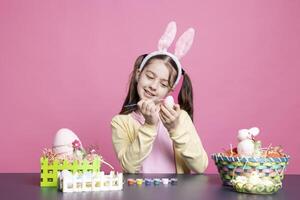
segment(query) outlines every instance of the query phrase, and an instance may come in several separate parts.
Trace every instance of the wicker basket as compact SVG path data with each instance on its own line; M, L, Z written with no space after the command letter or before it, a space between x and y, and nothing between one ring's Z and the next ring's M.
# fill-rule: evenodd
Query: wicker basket
M269 177L279 182L283 179L284 175L284 171L287 165L290 157L286 155L282 157L276 158L266 158L262 157L256 158L252 157L248 158L244 157L235 157L225 156L221 153L212 154L212 158L215 162L216 167L217 166L219 174L222 180L224 185L228 186L232 186L231 180L237 175L250 175L253 171L257 171L259 173Z

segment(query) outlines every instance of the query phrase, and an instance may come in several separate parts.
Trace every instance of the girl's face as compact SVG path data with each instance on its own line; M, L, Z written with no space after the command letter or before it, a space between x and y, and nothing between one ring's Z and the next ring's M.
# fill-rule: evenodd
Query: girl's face
M154 59L153 61L146 66L145 67L142 72L138 72L137 77L137 91L140 98L141 99L150 99L156 102L160 102L159 101L167 96L171 89L170 85L169 84L170 70L163 61L158 59Z

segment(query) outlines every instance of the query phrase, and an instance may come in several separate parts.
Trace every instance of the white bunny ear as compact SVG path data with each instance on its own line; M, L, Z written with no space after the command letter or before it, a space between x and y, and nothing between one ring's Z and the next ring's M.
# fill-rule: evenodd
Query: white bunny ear
M259 128L255 127L252 128L248 130L250 131L250 132L254 137L258 135L260 131Z
M195 30L192 28L190 28L182 34L178 40L176 44L175 51L175 57L176 55L178 59L181 59L189 50L193 42L194 34L195 34Z
M176 23L173 21L171 21L167 26L167 27L164 33L161 37L158 43L158 50L163 51L167 51L167 50L171 45L175 37L177 29L176 27Z

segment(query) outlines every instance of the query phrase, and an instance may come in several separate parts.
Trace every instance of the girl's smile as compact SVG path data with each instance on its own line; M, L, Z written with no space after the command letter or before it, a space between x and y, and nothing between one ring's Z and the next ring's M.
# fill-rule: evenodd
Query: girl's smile
M145 93L145 97L146 96L150 98L155 97L155 96L156 95L151 92L145 89L144 88Z

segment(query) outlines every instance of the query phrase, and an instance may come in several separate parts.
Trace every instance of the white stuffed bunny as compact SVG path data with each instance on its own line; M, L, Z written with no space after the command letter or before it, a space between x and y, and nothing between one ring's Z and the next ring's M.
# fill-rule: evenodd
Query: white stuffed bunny
M243 129L239 130L238 137L239 142L237 147L238 155L242 157L249 157L254 155L255 151L255 144L253 138L259 134L259 129L256 127L254 127L250 129Z

